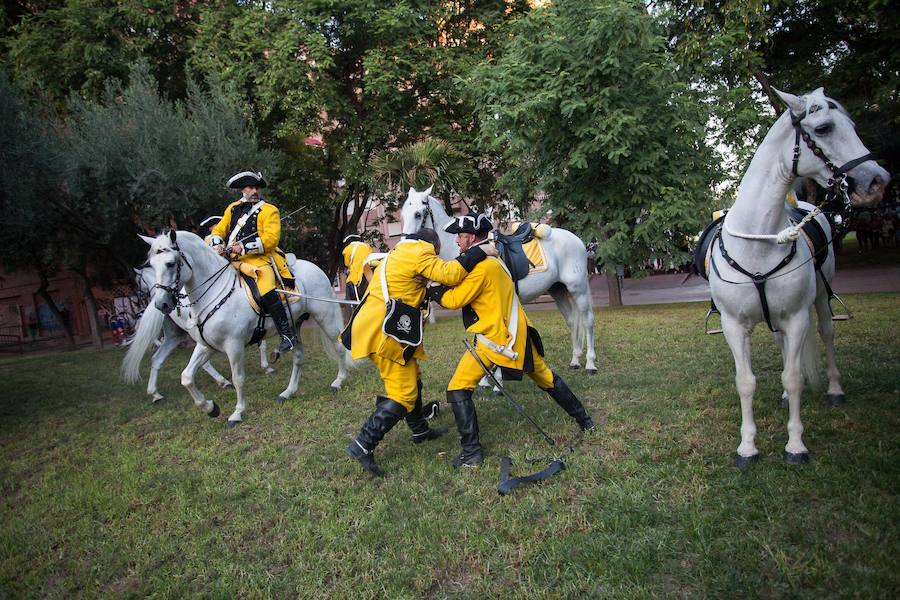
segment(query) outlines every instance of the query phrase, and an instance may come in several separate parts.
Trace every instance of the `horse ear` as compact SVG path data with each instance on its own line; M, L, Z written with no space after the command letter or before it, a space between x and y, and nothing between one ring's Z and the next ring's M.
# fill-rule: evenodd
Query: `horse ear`
M170 239L173 244L177 243L177 234L176 230L172 229L171 231L170 229L169 235Z
M783 92L773 87L773 90L789 108L793 112L796 114L803 113L806 109L806 103L804 99L786 92Z
M408 192L408 197L410 197L414 194L418 194L419 192L412 186L411 186Z
M430 195L433 188L433 185L430 185L423 193L427 196L429 196Z
M154 238L138 234L138 235L143 241L149 245L150 245L154 242Z

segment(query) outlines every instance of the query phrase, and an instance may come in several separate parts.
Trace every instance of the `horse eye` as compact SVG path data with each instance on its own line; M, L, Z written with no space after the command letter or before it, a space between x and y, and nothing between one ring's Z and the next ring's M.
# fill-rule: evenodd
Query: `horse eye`
M170 269L175 267L175 262L173 261L171 262L167 262L165 266L166 266L167 269Z
M421 218L421 212L416 212L415 214L415 218Z
M828 135L833 129L834 127L832 123L827 123L816 127L814 131L818 135Z

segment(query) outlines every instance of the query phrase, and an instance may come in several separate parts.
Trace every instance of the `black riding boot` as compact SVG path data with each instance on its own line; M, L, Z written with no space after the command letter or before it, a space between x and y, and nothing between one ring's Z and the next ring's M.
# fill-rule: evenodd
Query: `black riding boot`
M356 460L370 473L375 476L382 477L385 472L374 462L373 452L375 448L387 432L391 430L407 412L404 407L390 398L378 397L376 409L363 425L358 436L347 448L347 453Z
M291 323L285 310L284 306L275 290L271 290L262 297L263 304L266 311L271 317L279 333L282 337L281 343L276 350L275 354L279 355L289 351L298 343L295 331Z
M565 410L569 416L576 420L582 431L591 432L595 431L595 427L591 418L587 413L583 405L566 384L555 372L554 374L553 387L544 390L555 400L557 404Z
M408 413L405 418L407 424L412 433L412 439L415 444L421 443L439 438L448 432L446 427L431 428L426 420L426 416L423 411L422 398L422 383L420 379L417 383L418 389L418 393L413 410Z
M453 390L447 392L447 399L451 406L453 411L457 428L460 435L461 453L452 461L453 467L479 467L483 462L483 456L479 436L479 430L477 416L474 403L472 399L473 390Z

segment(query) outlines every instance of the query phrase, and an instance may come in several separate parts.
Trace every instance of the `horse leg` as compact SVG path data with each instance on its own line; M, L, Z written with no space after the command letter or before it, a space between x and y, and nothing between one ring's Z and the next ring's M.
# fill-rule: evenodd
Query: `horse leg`
M342 344L335 340L326 341L326 343L332 343L335 351L337 353L338 373L335 379L330 385L333 395L341 388L343 383L348 378L348 353Z
M271 374L275 372L274 368L270 366L268 359L267 350L267 345L265 339L263 339L259 342L258 346L260 354L260 365L263 371L267 374Z
M195 375L198 368L209 360L212 350L203 344L197 343L188 364L182 372L181 377L181 383L188 391L197 407L204 411L209 417L216 417L220 413L218 405L213 401L207 400L203 394L195 384Z
M158 392L157 385L158 373L164 363L171 354L177 347L184 336L170 331L164 333L163 342L154 353L151 360L150 373L148 380L147 393L151 398L152 403L160 402L165 397Z
M846 397L840 382L840 374L837 368L834 341L834 328L827 296L825 293L819 293L816 298L815 305L818 321L818 331L826 349L828 388L825 399L833 406L841 405L846 403Z
M232 380L237 398L234 412L230 415L226 424L226 428L232 428L242 421L242 414L246 408L246 404L243 393L243 388L245 380L244 359L244 346L239 342L235 342L226 347L226 351L229 361L232 373Z
M756 387L756 379L752 371L750 341L750 331L723 313L722 323L724 335L733 355L735 364L735 383L740 399L742 420L740 429L741 435L741 442L737 449L736 466L740 468L744 468L757 461L759 453L755 445L755 437L757 430L753 414L752 403Z
M219 387L226 389L232 387L231 382L219 373L215 368L210 361L205 362L201 368L214 380Z
M800 419L800 404L804 383L804 376L802 368L802 355L806 341L806 337L809 333L810 315L809 310L802 310L791 317L783 327L784 331L784 369L782 373L782 384L788 394L789 406L788 434L789 438L784 451L783 460L790 464L803 464L809 461L808 451L802 441L803 425Z
M596 357L594 341L594 314L589 288L585 293L573 294L573 298L575 302L576 313L576 317L579 323L580 337L584 340L586 348L585 365L586 372L590 375L597 374L597 368L595 363Z
M556 283L548 289L548 293L554 298L558 308L562 314L569 330L572 347L572 355L569 367L572 370L580 369L580 363L582 352L582 337L579 330L578 318L575 313L576 309L574 305L573 299L568 289L561 283Z
M776 343L781 351L782 357L782 363L783 365L787 359L786 354L784 334L780 331L773 332ZM789 408L789 394L787 390L783 389L781 397L781 408Z
M304 349L301 338L298 338L298 342L294 347L292 351L292 371L287 388L278 395L276 399L277 403L283 403L294 395L298 391L301 372L301 366L304 359Z

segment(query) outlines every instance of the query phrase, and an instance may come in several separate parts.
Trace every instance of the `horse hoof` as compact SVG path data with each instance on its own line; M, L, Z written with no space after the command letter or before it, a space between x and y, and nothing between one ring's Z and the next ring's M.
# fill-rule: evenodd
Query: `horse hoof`
M270 375L275 373L275 369L269 367L265 369L265 374Z
M241 421L232 420L228 420L225 425L226 429L232 429L236 427L240 422Z
M209 412L207 414L210 418L214 418L219 416L220 412L220 409L218 405L214 402L213 403L213 409Z
M569 365L569 369L573 371L578 370L581 368L580 365L576 364L571 364L573 365Z
M163 396L159 394L154 394L151 398L151 402L152 404L156 404L163 400L164 400L164 396Z
M232 383L230 382L226 382L221 385L222 390L223 389L234 389L234 387Z
M801 465L809 463L809 456L808 452L796 453L792 453L785 450L783 454L783 459L785 463L793 465Z
M740 469L744 469L758 462L760 456L757 454L750 456L745 457L737 454L735 460L735 466Z
M282 404L288 400L289 399L284 397L280 395L276 397L276 401L278 404Z
M332 385L330 388L331 391L333 396L336 396L340 389L340 387Z
M596 369L586 369L587 374L590 376L596 375L598 372L598 370Z
M828 403L833 407L845 405L847 402L845 394L826 394L825 398Z

